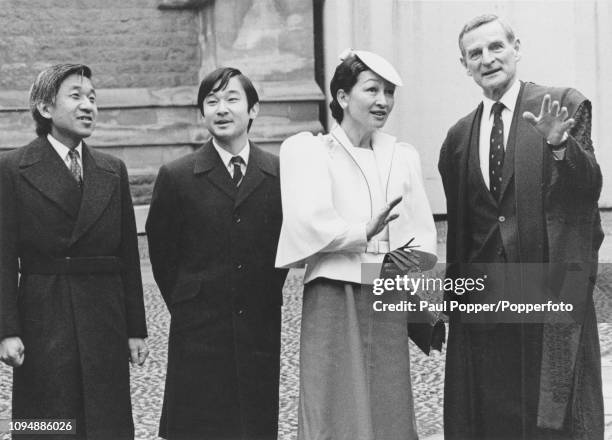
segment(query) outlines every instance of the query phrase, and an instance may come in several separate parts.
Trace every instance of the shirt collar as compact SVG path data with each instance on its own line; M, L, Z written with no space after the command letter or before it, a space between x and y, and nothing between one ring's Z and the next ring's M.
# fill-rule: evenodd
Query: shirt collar
M49 142L61 158L62 160L66 161L70 149L62 143L56 139L50 134L47 134L47 138ZM82 158L82 140L75 149L79 153L79 157Z
M223 148L219 146L215 139L213 137L212 142L214 147L220 156L222 161L225 166L229 168L231 164L230 163L231 159L235 156L233 155ZM247 140L245 145L242 149L237 155L241 157L244 161L245 165L248 165L248 160L250 152L250 144L248 140Z
M520 90L520 82L517 78L512 85L499 100L512 115L516 106L517 101ZM491 117L491 111L493 104L498 101L492 100L484 95L483 100L483 115Z
M390 135L379 130L375 130L372 135L372 146L375 151L377 147L382 147L395 144L396 138ZM346 147L353 148L358 148L353 145L348 136L341 126L336 123L331 129L330 133L338 142Z

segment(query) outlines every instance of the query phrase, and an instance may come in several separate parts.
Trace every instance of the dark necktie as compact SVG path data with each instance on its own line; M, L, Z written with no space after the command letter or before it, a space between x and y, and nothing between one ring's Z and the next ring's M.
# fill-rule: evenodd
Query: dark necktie
M234 170L232 179L236 187L238 187L243 177L241 166L244 162L244 161L241 156L235 156L231 158L230 163L234 165L233 166Z
M502 180L502 172L505 152L504 147L504 129L501 114L505 106L501 102L497 102L492 106L492 111L494 115L494 120L490 140L489 167L490 190L494 198L498 200L500 195Z
M70 159L70 171L80 187L83 185L82 172L81 167L78 160L79 158L79 152L75 149L70 149L68 154Z

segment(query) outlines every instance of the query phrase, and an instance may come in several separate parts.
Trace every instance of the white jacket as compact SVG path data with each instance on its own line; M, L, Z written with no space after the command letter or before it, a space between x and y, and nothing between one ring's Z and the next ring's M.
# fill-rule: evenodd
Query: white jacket
M381 263L385 253L404 245L413 237L412 245L419 245L419 249L436 255L436 231L430 206L424 190L419 155L414 146L404 143L396 143L395 137L376 131L371 139L387 203L401 194L404 199L392 210L400 216L388 224L388 243L374 240L368 243L366 237L366 224L376 212L363 161L341 127L337 125L326 135L315 136L304 131L285 140L280 148L280 166L283 219L275 265L284 268L299 267L306 263L305 283L319 277L358 283L362 282L362 263Z

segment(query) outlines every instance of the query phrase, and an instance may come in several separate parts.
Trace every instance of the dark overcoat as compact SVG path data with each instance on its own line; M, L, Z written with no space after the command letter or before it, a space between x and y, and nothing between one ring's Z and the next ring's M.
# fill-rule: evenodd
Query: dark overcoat
M583 268L579 282L571 284L573 296L582 298L582 312L577 325L561 326L546 324L539 329L540 340L518 343L517 357L528 350L535 354L534 365L522 365L523 371L517 384L525 402L531 402L535 407L513 408L508 411L530 412L526 416L535 426L524 427L525 438L555 438L592 439L603 438L603 407L599 343L592 294L597 262L597 253L603 237L597 204L602 182L600 169L595 158L591 137L591 103L574 89L545 87L530 83L522 83L510 130L506 155L499 209L504 207L505 193L513 192L514 205L509 207L512 218L500 219L500 236L512 263L544 263L534 277L523 277L522 289L528 289L526 279L561 297L565 294L563 281L568 279L568 263L577 263ZM446 193L448 221L447 262L447 277L464 277L470 249L471 231L468 209L468 163L471 150L478 152L481 106L455 124L449 131L440 153L439 168ZM451 315L447 357L445 392L445 437L451 439L480 438L477 433L484 416L474 409L483 402L474 402L473 396L482 378L474 377L475 359L470 352L474 342L456 315ZM576 122L566 142L565 160L556 161L545 141L522 116L526 110L539 115L542 99L546 93L566 107ZM496 405L503 407L504 395L497 387L484 391ZM503 338L497 347L488 347L501 352L511 350ZM486 362L496 357L494 351L481 354ZM483 374L496 374L504 381L504 372L487 371ZM493 333L486 333L483 340L490 339ZM490 424L502 423L491 419Z
M154 276L171 314L167 377L159 435L169 439L277 439L281 309L283 284L287 271L273 268L282 218L278 158L252 144L246 173L238 189L233 183L229 173L210 141L195 152L161 167L156 183L146 227Z
M13 418L54 418L77 419L78 435L69 438L105 439L134 438L129 385L128 337L147 337L135 222L125 165L118 159L83 146L83 187L82 192L69 170L46 138L41 137L26 146L0 155L0 337L21 336L25 347L24 365L14 369L13 392ZM80 257L94 257L92 273L72 266L63 273L59 263L66 262L66 257L86 266L91 261ZM102 266L109 261L119 262L122 268L105 270ZM19 265L23 273L18 280Z

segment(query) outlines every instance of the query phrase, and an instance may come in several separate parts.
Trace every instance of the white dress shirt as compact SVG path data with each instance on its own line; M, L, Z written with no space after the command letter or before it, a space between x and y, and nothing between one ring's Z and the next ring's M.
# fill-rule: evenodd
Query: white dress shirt
M50 134L48 134L47 138L50 143L67 167L70 170L71 159L69 155L70 149L62 143L56 139ZM81 176L84 177L84 173L82 161L82 142L80 142L75 149L79 154L77 160L79 164L81 171Z
M213 138L212 142L214 147L220 156L222 161L229 173L232 178L234 173L234 166L231 162L231 160L235 155L233 155L223 148L218 145L214 138ZM250 151L250 145L248 139L246 143L242 150L236 155L242 157L244 163L240 164L243 177L246 173L246 169L248 164L248 160Z

